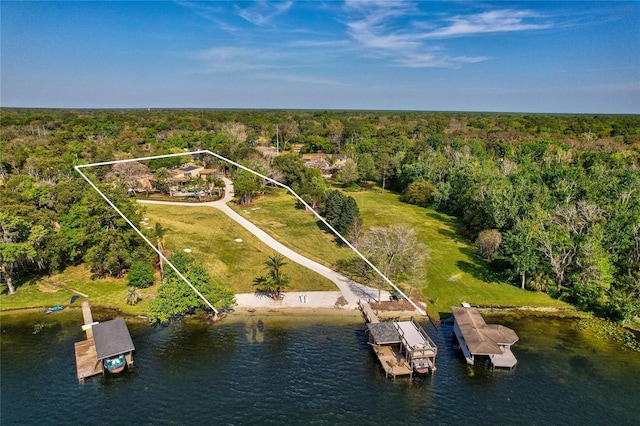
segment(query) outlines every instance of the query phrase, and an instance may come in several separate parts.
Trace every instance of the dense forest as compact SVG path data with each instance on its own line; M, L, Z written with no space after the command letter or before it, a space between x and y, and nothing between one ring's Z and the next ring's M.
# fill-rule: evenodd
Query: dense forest
M480 254L509 282L526 289L545 292L600 315L623 323L640 315L640 116L449 113L358 111L148 110L44 110L3 108L0 119L0 242L1 282L10 293L25 276L48 273L72 264L87 263L97 275L122 276L135 262L152 258L132 229L90 189L73 169L74 165L204 149L252 166L305 192L315 204L322 205L332 186L354 191L361 188L398 192L404 201L458 216L463 236L476 243ZM290 156L320 152L333 155L344 163L327 181L318 173L299 169L300 163ZM142 218L135 203L130 202L126 184L103 187L134 221ZM287 156L265 157L263 147L301 152ZM148 164L154 170L170 168L179 165L172 158Z

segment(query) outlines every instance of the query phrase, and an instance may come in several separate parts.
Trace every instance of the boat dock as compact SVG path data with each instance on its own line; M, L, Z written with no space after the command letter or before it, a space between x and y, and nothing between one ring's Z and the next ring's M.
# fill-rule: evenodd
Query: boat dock
M84 298L82 302L83 324L82 328L86 335L86 339L75 343L76 370L78 381L82 384L86 378L105 373L105 362L109 371L113 373L121 371L126 366L132 367L133 363L132 353L135 348L123 317L100 323L94 321L92 315L88 299ZM119 369L115 369L111 360L120 358Z
M78 381L83 384L85 378L100 374L104 374L103 363L97 359L97 353L93 333L92 326L96 324L93 320L88 298L82 299L82 309L84 325L82 327L86 334L86 340L75 343L76 368Z
M396 321L396 320L381 322L369 304L365 302L360 301L358 305L366 320L369 333L369 342L387 377L393 377L405 375L412 376L414 372L421 373L435 373L435 359L437 352L437 347L422 328L413 318L409 321Z
M507 368L511 369L516 366L517 360L509 348L520 339L513 330L505 326L493 324L486 324L478 309L467 305L462 307L451 307L454 320L454 332L467 363L473 366L475 362L475 356L488 356L493 368Z

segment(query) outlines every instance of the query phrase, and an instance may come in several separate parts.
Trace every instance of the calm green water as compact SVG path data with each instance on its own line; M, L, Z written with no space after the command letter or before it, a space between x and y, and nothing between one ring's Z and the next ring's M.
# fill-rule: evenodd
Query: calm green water
M215 325L192 321L154 329L144 324L129 324L136 347L134 370L119 376L90 379L80 386L75 377L74 342L82 339L80 310L67 310L51 315L2 315L1 380L1 425L26 424L318 424L335 425L422 424L640 424L640 356L607 342L595 340L578 330L573 319L499 317L500 323L514 328L522 339L512 348L520 363L513 371L491 371L482 364L469 369L450 343L451 327L443 325L437 330L430 324L423 324L440 349L435 376L386 380L368 347L363 322L352 319L315 319L255 317L240 321L225 321ZM53 326L33 335L34 324L44 320Z

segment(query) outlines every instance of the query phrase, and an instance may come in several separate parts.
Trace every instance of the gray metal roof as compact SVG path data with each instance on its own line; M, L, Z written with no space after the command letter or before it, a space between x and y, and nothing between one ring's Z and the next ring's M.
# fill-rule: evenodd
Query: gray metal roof
M394 326L392 322L381 322L379 323L367 323L367 326L370 332L373 339L374 343L379 344L391 344L400 343L400 336L397 330Z
M131 337L124 319L120 317L112 320L96 324L92 327L97 355L99 360L115 356L135 350Z

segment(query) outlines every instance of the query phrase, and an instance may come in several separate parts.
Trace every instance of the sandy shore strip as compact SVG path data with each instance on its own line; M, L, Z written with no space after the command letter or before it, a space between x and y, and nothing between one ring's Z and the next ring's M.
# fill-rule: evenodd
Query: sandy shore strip
M340 291L317 291L313 292L288 292L284 293L282 300L273 300L267 294L247 293L236 294L237 309L258 309L270 308L274 309L283 308L338 308L352 310L356 307L346 306L342 306L338 303L339 299L342 295Z
M286 292L282 300L275 301L265 294L248 293L236 294L237 305L234 309L232 316L258 315L265 316L295 316L301 320L304 318L311 319L318 317L337 317L352 318L359 322L363 320L363 316L357 306L352 304L344 305L337 303L342 295L340 291L318 291L314 292ZM378 316L382 320L394 319L409 320L412 316L417 318L422 317L417 311L377 311Z

